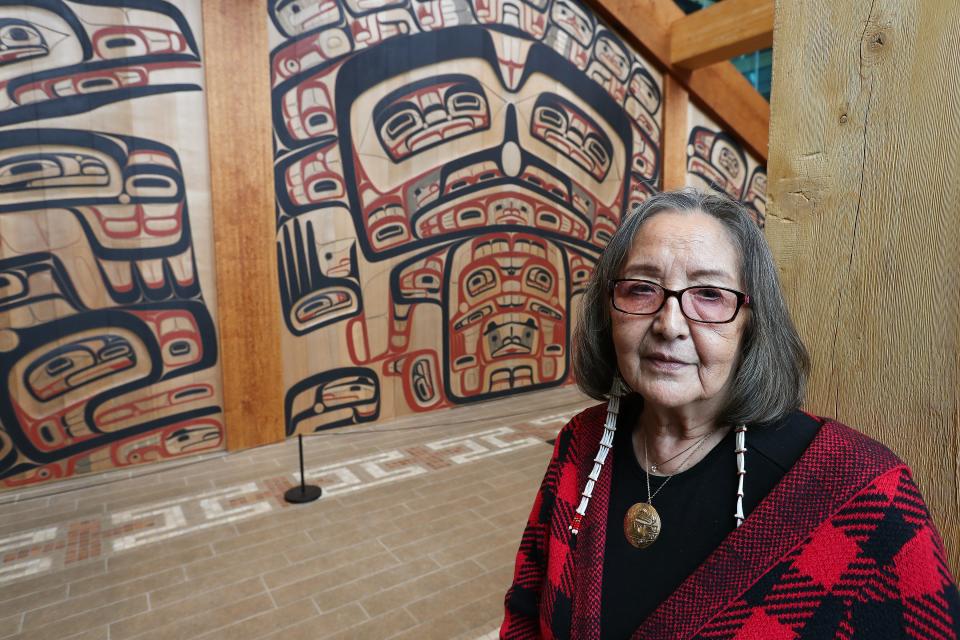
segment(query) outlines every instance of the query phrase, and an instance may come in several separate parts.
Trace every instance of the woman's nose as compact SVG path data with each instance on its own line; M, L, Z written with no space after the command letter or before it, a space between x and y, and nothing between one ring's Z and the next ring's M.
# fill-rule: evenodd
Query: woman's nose
M670 340L685 337L689 331L689 326L686 318L682 313L679 301L676 297L672 296L666 299L664 304L654 317L653 329L664 338Z

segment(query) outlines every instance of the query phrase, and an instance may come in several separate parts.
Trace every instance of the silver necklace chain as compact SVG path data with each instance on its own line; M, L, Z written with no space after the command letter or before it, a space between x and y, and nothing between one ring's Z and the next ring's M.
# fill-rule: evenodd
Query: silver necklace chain
M713 432L710 432L704 436L694 445L688 448L690 451L683 459L680 465L673 474L668 475L664 481L656 491L651 494L650 478L650 474L647 469L648 463L646 437L643 438L644 461L648 498L647 503L652 505L652 500L666 485L673 476L681 472L692 457L699 449Z
M655 462L650 465L650 471L655 473L664 465L668 463L682 455L691 449L699 444L699 441L693 443L679 452L670 457L660 462ZM709 436L711 434L706 434L701 440Z

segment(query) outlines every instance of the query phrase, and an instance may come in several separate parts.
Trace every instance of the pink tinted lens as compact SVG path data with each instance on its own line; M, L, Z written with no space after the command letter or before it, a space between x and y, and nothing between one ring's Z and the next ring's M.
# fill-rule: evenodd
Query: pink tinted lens
M663 297L662 289L651 283L632 281L621 281L616 283L614 290L614 303L617 308L630 313L652 313L660 307Z
M733 318L737 308L737 297L733 292L711 287L697 287L686 291L683 296L682 304L684 313L692 319L709 322L724 322Z

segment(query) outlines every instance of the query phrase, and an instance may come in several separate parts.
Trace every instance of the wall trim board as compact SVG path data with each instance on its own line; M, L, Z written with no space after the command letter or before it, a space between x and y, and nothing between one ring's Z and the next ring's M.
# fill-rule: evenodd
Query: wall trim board
M270 101L269 54L266 22L259 4L245 3L247 10L238 10L236 0L203 0L208 120L217 279L219 287L220 340L228 450L235 450L283 440L283 377L280 341L281 319L275 242L275 204Z

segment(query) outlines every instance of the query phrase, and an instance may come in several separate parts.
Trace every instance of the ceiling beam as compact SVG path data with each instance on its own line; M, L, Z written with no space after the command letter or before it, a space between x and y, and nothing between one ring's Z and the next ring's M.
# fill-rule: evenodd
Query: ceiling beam
M767 161L770 120L769 104L730 62L722 62L691 71L672 64L670 57L670 32L672 23L684 18L685 14L670 0L585 0L587 4L613 27L658 69L674 77L690 94L695 103L728 132L736 138L763 163Z
M723 1L672 22L670 28L670 60L672 65L687 69L696 69L773 46L774 0L723 0Z

